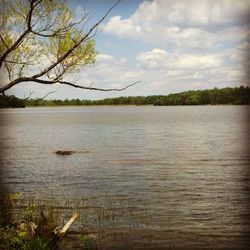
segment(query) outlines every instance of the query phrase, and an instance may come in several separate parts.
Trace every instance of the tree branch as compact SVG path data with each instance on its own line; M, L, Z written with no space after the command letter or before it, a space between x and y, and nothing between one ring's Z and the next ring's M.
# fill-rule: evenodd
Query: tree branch
M2 35L0 38L6 47L6 51L0 56L0 69L4 61L6 64L7 70L11 70L7 67L17 64L21 64L22 65L18 79L12 80L10 78L10 82L4 86L0 87L0 93L4 93L5 91L22 82L34 82L44 84L52 85L57 83L70 86L76 88L99 91L122 91L140 82L141 81L137 81L121 88L101 88L93 87L92 84L88 86L84 86L72 83L73 82L63 81L62 78L69 68L75 64L75 62L70 62L64 63L64 60L68 58L81 44L86 42L94 36L100 24L108 15L122 0L118 0L113 6L106 11L105 15L101 18L89 29L87 33L83 34L79 39L72 40L73 42L72 47L67 50L63 55L58 55L55 62L50 62L51 64L47 67L42 70L38 73L32 76L28 77L21 76L22 70L26 65L30 65L29 62L18 62L18 60L7 60L7 56L19 46L24 40L29 33L33 33L35 35L47 38L52 37L56 37L64 32L66 32L76 25L81 24L84 22L83 26L87 23L83 21L86 20L88 14L84 15L80 21L76 22L72 22L68 20L66 26L53 31L54 23L59 20L51 18L48 15L48 19L41 31L37 31L33 30L34 26L35 26L39 19L37 20L32 20L32 18L36 13L37 9L35 8L42 3L42 0L29 0L29 7L26 19L26 28L23 32L12 45L8 47L4 41ZM43 34L40 32L54 32L50 34ZM44 77L47 75L47 79L39 79ZM55 76L51 75L54 69Z
M7 59L3 60L7 63L15 64L26 65L36 65L34 63L20 62L9 60L5 60Z
M24 101L29 99L32 95L34 92L30 92L28 96L27 97L23 97L22 100L24 100Z
M59 64L65 59L81 44L85 41L89 39L89 35L91 34L93 30L97 28L100 24L107 16L122 0L118 0L105 14L96 24L92 26L86 34L70 49L54 63L52 64L41 72L33 76L35 78L36 78L40 77L44 75Z
M18 78L13 81L2 87L0 87L0 93L2 93L18 84L22 82L35 82L43 84L49 84L51 85L56 83L59 81L47 80L38 79L31 77L20 77Z
M7 85L0 88L0 93L2 93L16 85L21 82L35 82L47 85L52 85L58 83L76 88L84 89L89 90L101 91L105 92L112 91L122 91L131 87L135 85L141 81L137 81L131 84L125 86L121 88L111 88L107 89L103 88L97 88L89 86L84 86L80 85L65 81L55 80L48 80L38 79L31 77L21 77L17 79L8 84Z
M33 0L31 0L30 3L30 7L29 11L27 15L27 25L28 27L19 37L13 44L13 45L8 48L7 49L1 56L0 59L0 67L1 69L2 65L3 62L10 53L14 50L22 43L25 38L30 32L29 27L31 27L31 20L34 8L42 1ZM17 10L13 10L19 14L20 14ZM37 1L37 3L35 5L33 4Z
M0 58L0 67L1 69L2 65L3 62L9 54L10 53L14 50L22 43L24 39L30 32L29 28L27 28L19 37L13 44L13 45L8 48L7 49ZM33 3L34 5L35 0L32 0L30 3L30 8L27 17L27 21L28 27L30 26L31 22L32 15L34 7Z
M102 91L106 92L111 91L122 91L137 84L138 83L142 81L137 81L131 84L125 86L121 88L108 88L110 89L99 88L91 87L92 83L89 87L87 86L83 86L75 84L65 81L58 81L58 83L70 86L76 88L84 89L89 90Z
M56 90L52 91L49 92L42 97L35 100L38 101L43 100L44 99L49 96L49 95L57 92L60 88L59 86Z
M50 34L43 34L40 32L45 31L46 31L46 28L49 28L47 27L43 29L45 30L39 31L37 31L33 30L31 26L29 26L29 28L30 32L31 32L36 35L46 38L53 37L64 36L66 32L73 28L76 25L80 24L86 19L88 14L87 14L83 16L79 21L71 23L67 26L56 30L51 32L54 32ZM53 24L50 25L53 26ZM49 31L48 29L47 31Z
M3 43L8 50L9 47L8 46L4 40L1 34L0 33L0 38Z
M28 28L27 30L24 31L16 41L16 42L3 53L0 58L0 67L1 69L2 65L3 62L9 54L11 52L17 48L22 42L25 37L26 37L29 32Z
M52 91L51 91L47 93L42 97L41 98L33 99L33 101L37 101L35 102L42 100L43 100L51 94L56 93L60 88L59 86L56 90ZM35 92L30 92L30 94L26 97L21 100L29 100L30 98L34 93Z

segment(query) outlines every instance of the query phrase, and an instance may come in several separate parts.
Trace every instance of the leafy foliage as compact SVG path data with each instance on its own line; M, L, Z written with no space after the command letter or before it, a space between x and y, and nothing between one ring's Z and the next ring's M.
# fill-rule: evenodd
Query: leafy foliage
M4 75L0 88L1 93L21 82L29 81L47 84L53 84L63 79L64 75L78 70L83 66L94 63L97 53L95 49L95 43L93 39L92 30L84 33L84 27L88 19L87 13L80 20L76 20L66 1L54 0L0 0L1 7L0 12L1 33L0 36L0 73Z
M3 193L1 199L1 203L5 205L4 209L8 212L7 220L2 218L0 221L0 249L5 250L17 250L15 249L24 250L49 250L56 249L59 238L53 231L56 227L56 217L57 215L52 207L49 206L48 208L40 207L35 204L33 200L29 200L29 204L20 212L20 216L19 221L14 221L12 214L16 202L22 197L22 193L17 193L7 194ZM1 216L7 215L6 213L2 213L2 208L1 210Z

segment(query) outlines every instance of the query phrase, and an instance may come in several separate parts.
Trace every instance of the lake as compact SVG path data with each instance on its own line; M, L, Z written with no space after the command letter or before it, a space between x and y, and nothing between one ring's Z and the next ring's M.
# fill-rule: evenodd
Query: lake
M122 228L130 232L129 236L116 236L114 240L131 247L140 246L167 249L204 249L208 248L225 249L247 249L249 245L250 219L249 207L250 201L250 157L249 153L250 143L249 125L250 119L248 106L170 106L166 107L144 106L122 106L116 107L95 106L91 107L69 107L6 109L0 110L1 120L1 186L12 192L21 192L27 197L34 197L40 199L51 197L60 201L82 199L85 205L81 208L103 209L112 210L113 224L103 222L103 229L120 232ZM97 221L93 216L88 218L85 213L85 226L93 230ZM74 150L74 154L66 156L55 155L56 150ZM63 205L66 210L76 204L72 201Z

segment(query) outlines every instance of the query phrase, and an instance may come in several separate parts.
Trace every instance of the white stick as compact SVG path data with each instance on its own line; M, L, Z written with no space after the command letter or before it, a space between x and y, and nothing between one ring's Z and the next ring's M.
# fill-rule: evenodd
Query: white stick
M61 231L60 229L59 235L63 236L68 230L73 222L79 217L79 215L76 211L69 220L64 226L62 229Z

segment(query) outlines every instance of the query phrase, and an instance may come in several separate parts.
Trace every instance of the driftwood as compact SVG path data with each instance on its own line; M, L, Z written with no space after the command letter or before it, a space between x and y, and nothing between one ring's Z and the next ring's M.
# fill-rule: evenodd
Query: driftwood
M54 229L52 233L51 238L48 243L49 249L56 249L56 247L58 243L65 235L72 224L79 216L79 215L76 211L69 220L64 226L61 230L57 228Z
M64 226L60 231L59 229L59 234L58 232L59 237L63 237L66 233L72 224L79 216L79 215L76 211Z

